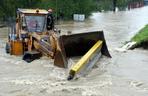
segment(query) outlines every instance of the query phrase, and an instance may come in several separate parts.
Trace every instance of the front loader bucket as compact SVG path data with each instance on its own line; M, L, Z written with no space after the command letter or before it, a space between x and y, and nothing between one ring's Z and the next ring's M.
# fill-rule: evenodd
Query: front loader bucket
M103 41L102 47L101 50L102 55L104 55L108 57L112 57L111 56L109 52L107 47L105 38L104 37L103 31L93 31L95 32L79 33L80 34L64 35L59 37L59 45L60 47L57 54L55 56L54 64L61 67L61 66L66 68L67 66L68 68L67 58L75 56L82 56L86 53L87 53L88 50L99 40Z

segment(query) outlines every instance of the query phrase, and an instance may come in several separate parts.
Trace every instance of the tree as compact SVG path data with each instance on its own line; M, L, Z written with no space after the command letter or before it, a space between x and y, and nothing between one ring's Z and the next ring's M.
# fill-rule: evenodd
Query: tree
M56 17L59 18L68 19L72 19L73 14L77 13L78 14L85 14L87 18L93 11L110 10L115 10L115 6L116 6L121 9L126 8L129 2L140 1L144 1L142 0L0 0L0 19L5 20L7 20L7 18L14 17L15 17L17 8L40 8L47 9L52 8L54 12Z
M1 3L0 8L0 19L5 21L6 20L10 19L8 18L13 18L16 14L16 13L17 8L33 8L37 7L37 5L40 0L38 0L38 2L35 1L37 0L0 0L0 5Z
M91 12L95 10L97 5L96 4L94 1L96 0L42 0L42 4L40 4L40 7L43 8L47 9L48 8L52 8L54 10L55 14L58 18L71 19L73 14L75 13L82 14L86 14L84 15L89 16Z

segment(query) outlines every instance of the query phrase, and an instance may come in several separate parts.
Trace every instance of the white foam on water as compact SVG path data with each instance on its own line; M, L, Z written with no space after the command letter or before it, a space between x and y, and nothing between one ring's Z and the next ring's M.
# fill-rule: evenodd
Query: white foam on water
M115 51L121 52L125 52L136 44L136 42L129 42L120 48L115 48Z
M139 91L141 91L146 92L144 91L148 92L148 84L145 83L141 81L131 81L130 84L130 86Z

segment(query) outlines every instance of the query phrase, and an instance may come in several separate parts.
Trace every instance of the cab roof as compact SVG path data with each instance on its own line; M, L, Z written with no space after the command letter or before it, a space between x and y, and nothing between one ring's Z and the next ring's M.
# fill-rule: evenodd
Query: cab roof
M22 13L26 14L24 13L29 14L37 14L35 13L42 14L48 14L48 11L44 9L24 9L18 8L18 12Z

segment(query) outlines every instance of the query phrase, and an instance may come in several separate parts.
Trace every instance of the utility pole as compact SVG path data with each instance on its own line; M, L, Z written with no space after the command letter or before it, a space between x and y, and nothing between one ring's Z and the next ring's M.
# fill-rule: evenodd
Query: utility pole
M117 1L118 0L113 0L113 11L115 12L116 11Z

